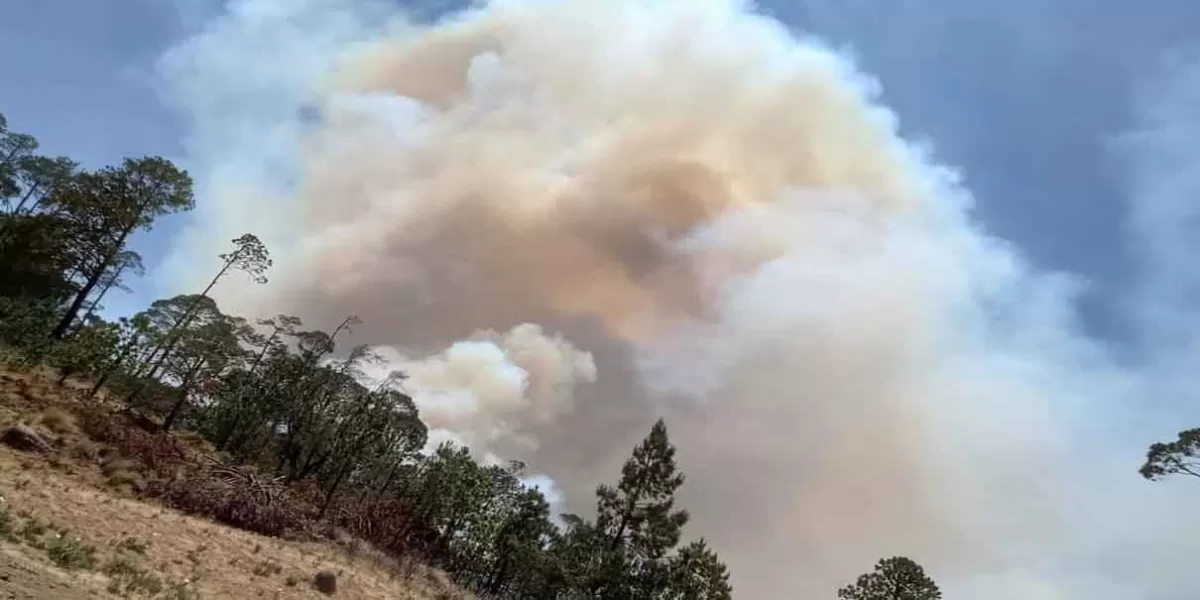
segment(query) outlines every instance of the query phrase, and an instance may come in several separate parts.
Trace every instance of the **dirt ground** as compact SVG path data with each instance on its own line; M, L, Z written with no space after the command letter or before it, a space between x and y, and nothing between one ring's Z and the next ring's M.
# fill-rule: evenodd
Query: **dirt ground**
M79 600L90 598L108 598L112 596L94 591L90 592L81 589L81 583L47 562L39 561L21 551L19 547L4 543L0 548L0 600L44 600L48 599Z
M9 513L9 538L0 542L0 599L74 600L80 598L151 597L178 600L229 598L311 599L328 598L311 585L317 571L331 571L338 575L336 598L371 599L431 599L446 600L471 597L455 590L439 572L418 566L403 567L351 539L342 544L288 541L265 537L196 518L103 486L95 462L66 456L22 453L0 444L0 511ZM52 381L0 372L0 429L16 421L33 422L48 403L61 402ZM63 570L49 556L56 537L78 538L80 544L96 548L94 566ZM116 590L120 581L113 565L121 560L162 583L158 592ZM49 529L39 542L27 534L33 522Z

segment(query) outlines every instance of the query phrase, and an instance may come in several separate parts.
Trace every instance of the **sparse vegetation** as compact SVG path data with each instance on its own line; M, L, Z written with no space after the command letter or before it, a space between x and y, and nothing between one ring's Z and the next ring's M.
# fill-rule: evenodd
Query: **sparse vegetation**
M56 565L69 570L90 569L94 567L96 562L96 548L83 542L78 538L61 531L54 536L45 548L47 555Z
M10 510L7 506L0 503L0 540L9 540L13 539L14 531L14 520Z
M112 460L108 460L103 463L101 469L102 474L107 477L111 477L117 474L124 473L135 473L139 470L140 466L136 461L130 459L120 458L113 458Z
M48 526L33 516L25 516L25 521L19 535L28 545L38 548L44 548L45 546L43 539L48 531L50 530Z
M140 555L146 554L151 545L149 541L142 541L132 537L126 537L116 544L115 549L120 552L127 552Z
M200 600L200 593L190 583L185 581L169 585L163 597L166 600Z
M272 559L268 559L266 560L258 561L253 567L252 572L256 575L262 577L266 577L278 574L282 572L282 566Z
M149 572L127 557L119 557L109 562L104 566L103 571L110 579L107 589L109 593L118 594L126 597L139 595L150 597L160 594L164 589L164 583L159 577Z

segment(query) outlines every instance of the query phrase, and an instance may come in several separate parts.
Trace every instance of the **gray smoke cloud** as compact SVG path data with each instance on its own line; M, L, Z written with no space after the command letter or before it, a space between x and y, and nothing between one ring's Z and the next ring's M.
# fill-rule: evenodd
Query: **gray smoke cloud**
M928 149L899 138L894 115L876 102L878 86L840 55L733 0L496 0L434 24L415 24L384 4L347 5L331 0L235 0L224 14L162 58L165 89L192 126L187 146L202 199L195 226L182 237L166 270L202 274L229 238L249 229L264 237L277 259L271 286L224 283L218 298L228 309L253 314L292 311L314 327L356 313L366 321L353 340L374 345L412 375L411 387L432 427L493 459L521 459L562 489L566 509L588 512L595 483L614 479L630 449L659 415L666 418L688 479L681 501L694 515L689 534L708 538L730 565L739 598L824 598L882 556L904 553L927 566L951 597L982 599L1184 598L1200 527L1186 520L1187 490L1141 483L1134 472L1150 431L1161 435L1168 420L1133 419L1133 401L1174 376L1174 369L1123 366L1078 328L1074 304L1081 281L1031 268L1016 250L971 222L971 195ZM1152 159L1143 179L1158 181L1177 164ZM1141 237L1156 240L1161 222L1142 217ZM1157 303L1161 292L1148 285L1139 307ZM1134 195L1160 195L1152 185Z

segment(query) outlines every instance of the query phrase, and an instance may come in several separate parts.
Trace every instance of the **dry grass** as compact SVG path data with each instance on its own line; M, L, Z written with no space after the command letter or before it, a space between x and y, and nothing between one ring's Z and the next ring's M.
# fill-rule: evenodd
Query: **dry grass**
M117 423L108 418L88 423L93 414L78 407L83 395L64 392L37 374L16 374L0 369L0 424L15 422L26 415L38 415L37 426L60 435L60 453L47 457L30 456L0 447L0 496L6 506L28 512L25 521L71 532L72 539L98 549L93 561L86 551L62 541L54 554L72 568L94 562L95 570L68 571L50 561L43 550L23 543L0 543L0 551L11 554L17 548L26 554L11 560L38 564L39 573L58 582L49 598L107 598L158 590L167 597L195 593L201 598L319 598L310 585L317 571L338 572L338 598L443 599L472 597L454 589L438 572L418 565L403 564L346 535L340 544L291 541L253 534L116 492L120 489L135 491L153 485L146 477L174 469L174 463L191 461L190 452L203 450L206 443L189 435L182 445L169 436L145 436L112 429ZM95 462L101 455L106 458L98 469Z
M70 443L68 449L71 458L81 461L94 462L100 458L102 451L102 447L98 444L86 438L77 438Z
M79 429L76 417L72 414L60 408L52 406L43 411L38 420L39 423L50 431L60 435L73 435L78 434Z
M175 437L184 444L194 449L210 453L215 452L215 448L197 432L186 430L176 432Z
M420 599L444 597L450 591L428 570L420 568L410 582L365 555L353 557L328 544L292 542L252 534L179 513L172 510L82 486L56 472L46 471L34 474L21 469L6 451L0 451L0 492L12 506L29 507L34 517L68 530L97 547L116 548L130 538L150 542L142 562L161 579L175 581L191 580L202 598L313 598L306 584L318 570L340 571L338 597ZM289 579L302 585L287 586Z
M115 474L130 472L135 472L140 469L140 464L132 459L116 457L104 461L101 466L101 473L107 477L111 477Z

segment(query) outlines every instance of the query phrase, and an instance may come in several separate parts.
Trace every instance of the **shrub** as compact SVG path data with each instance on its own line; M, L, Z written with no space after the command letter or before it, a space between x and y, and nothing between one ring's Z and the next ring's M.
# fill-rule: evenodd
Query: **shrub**
M163 591L164 585L161 579L143 569L126 557L120 557L109 562L103 569L104 573L109 576L110 582L107 589L110 593L127 595L138 594L144 594L148 596L155 596Z
M318 511L314 506L301 502L284 488L270 489L272 484L223 479L208 472L188 479L171 482L161 489L155 489L150 493L160 497L173 507L188 513L203 515L234 527L270 536L293 535L299 537L311 537Z
M0 506L0 540L9 540L13 539L14 529L13 522L13 518L7 506Z
M111 487L129 492L142 492L146 487L145 482L141 475L135 472L129 471L115 471L107 478L107 484Z
M95 547L85 544L77 538L64 534L59 534L46 546L46 552L49 558L57 565L67 570L86 569L92 569L96 562Z
M116 544L115 548L120 552L128 552L141 555L145 555L150 546L150 541L141 541L134 537L126 537Z
M170 478L177 471L186 469L195 464L187 452L187 448L176 440L174 436L160 433L151 433L131 422L135 417L115 413L105 410L95 410L84 414L81 420L81 427L92 439L112 446L117 455L125 457L136 456L144 467L145 475L151 478Z
M36 518L32 516L27 516L20 533L20 537L24 539L29 545L36 547L42 547L42 538L50 528L47 525Z

